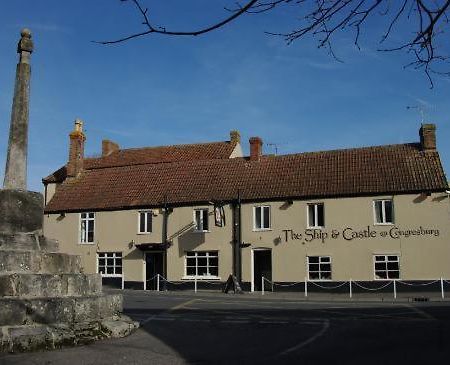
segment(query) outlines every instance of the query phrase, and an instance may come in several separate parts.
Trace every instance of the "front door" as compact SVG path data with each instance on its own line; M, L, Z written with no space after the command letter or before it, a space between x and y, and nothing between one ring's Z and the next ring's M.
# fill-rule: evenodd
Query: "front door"
M262 277L270 281L272 280L272 270L271 249L259 249L253 251L253 269L254 291L261 291L262 287ZM269 282L265 282L265 289L269 289L271 286Z
M164 256L162 252L145 252L146 272L146 290L157 290L157 276L158 274L162 276L164 272L164 259L163 261ZM164 288L163 287L163 282L160 277L160 289Z

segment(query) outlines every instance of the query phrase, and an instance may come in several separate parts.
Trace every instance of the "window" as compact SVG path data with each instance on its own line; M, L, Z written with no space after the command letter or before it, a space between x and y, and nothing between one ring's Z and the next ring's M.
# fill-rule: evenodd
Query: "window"
M317 203L313 204L308 204L307 208L308 222L308 227L311 228L320 228L324 227L324 204L322 203Z
M141 211L143 212L139 212L139 224L138 233L140 234L151 233L152 231L152 212L150 211Z
M80 216L81 227L80 228L80 242L83 243L93 243L94 241L95 216L95 213L81 213Z
M391 200L375 200L374 203L374 207L375 223L378 224L393 224L393 201Z
M97 254L98 260L98 273L102 274L103 277L115 277L122 276L122 252L100 252Z
M186 277L214 278L218 278L218 251L196 251L194 252L186 252Z
M208 209L195 209L194 211L194 215L195 231L200 232L206 232L209 230L208 219Z
M375 255L374 266L375 275L375 279L383 280L384 279L400 279L399 259L399 255Z
M331 258L328 256L308 256L307 258L308 270L308 274L309 280L332 280L331 262Z
M255 206L254 209L254 230L269 230L270 228L270 206Z

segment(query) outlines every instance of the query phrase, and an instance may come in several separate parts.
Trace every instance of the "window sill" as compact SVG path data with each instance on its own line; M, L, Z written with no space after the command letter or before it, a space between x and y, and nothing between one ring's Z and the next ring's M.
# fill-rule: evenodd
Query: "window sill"
M272 228L255 228L254 227L253 232L261 232L272 231Z
M308 279L307 282L333 282L333 279Z
M210 233L210 231L208 230L193 230L192 233Z
M101 278L122 278L123 275L119 274L99 274L103 277Z
M386 223L374 223L374 226L394 226L394 223L388 222Z
M152 232L137 232L137 235L148 235L152 234Z
M220 281L221 279L220 277L214 276L185 276L180 279L182 280L191 281L197 279L197 281L205 281L203 280L212 281Z
M307 229L312 229L321 230L325 229L325 226L308 226Z
M77 244L82 245L95 245L95 242L80 242Z

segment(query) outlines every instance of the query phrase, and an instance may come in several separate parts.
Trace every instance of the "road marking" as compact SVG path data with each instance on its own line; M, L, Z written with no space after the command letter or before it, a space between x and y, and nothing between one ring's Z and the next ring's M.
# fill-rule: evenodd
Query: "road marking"
M187 302L181 303L175 306L170 308L168 311L168 312L172 312L178 310L191 304L197 301L199 299L192 299L188 301Z
M170 308L166 311L162 313L152 315L140 323L141 327L145 325L149 322L156 319L157 318L161 318L160 315L163 314L171 313L172 312L182 308L187 305L191 304L196 301L198 300L196 299L191 299L191 300L181 303Z
M426 312L413 305L409 304L405 304L405 306L418 314L423 318L430 320L436 321L435 320L437 319L433 317L433 316Z
M183 318L178 319L183 321L190 322L211 322L211 320L209 319L199 319Z
M325 319L322 323L322 328L314 335L308 339L302 342L297 345L286 350L280 353L282 356L298 350L313 342L323 335L329 328L330 327L330 323L328 319Z

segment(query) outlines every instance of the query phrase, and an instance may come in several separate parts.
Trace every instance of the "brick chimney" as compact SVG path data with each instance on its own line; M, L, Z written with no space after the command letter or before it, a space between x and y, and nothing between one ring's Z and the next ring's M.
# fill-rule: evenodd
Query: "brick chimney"
M420 129L419 131L421 147L423 151L435 151L436 149L436 128L435 124L422 124Z
M239 143L241 142L241 138L240 134L238 130L231 130L230 133L230 141L235 143Z
M262 145L263 143L261 138L259 137L252 137L249 139L250 147L250 160L253 161L260 161L260 159L262 155Z
M84 145L86 138L83 132L83 123L80 119L76 119L74 129L69 135L70 139L69 154L69 160L67 164L67 177L77 177L79 173L83 170L84 152Z
M112 141L108 140L103 140L102 143L102 157L104 157L108 156L114 152L119 151L120 148L118 144Z

